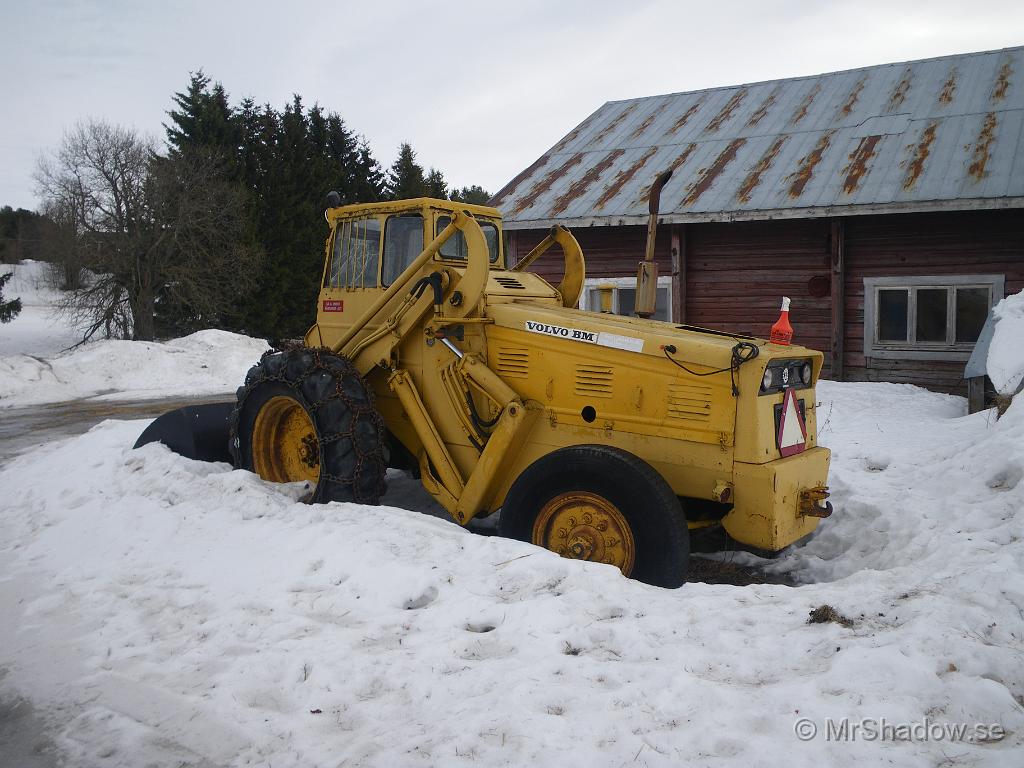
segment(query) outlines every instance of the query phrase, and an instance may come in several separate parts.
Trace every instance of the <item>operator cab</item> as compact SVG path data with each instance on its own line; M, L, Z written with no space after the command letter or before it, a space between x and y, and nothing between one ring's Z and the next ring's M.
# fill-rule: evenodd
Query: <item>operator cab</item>
M391 285L423 250L425 246L450 224L455 213L465 211L471 213L480 225L486 239L491 267L501 269L504 265L500 212L490 207L426 198L328 208L325 215L331 227L322 285L324 289L344 290L385 288ZM447 240L434 258L435 261L458 266L466 262L468 251L464 234L460 230Z

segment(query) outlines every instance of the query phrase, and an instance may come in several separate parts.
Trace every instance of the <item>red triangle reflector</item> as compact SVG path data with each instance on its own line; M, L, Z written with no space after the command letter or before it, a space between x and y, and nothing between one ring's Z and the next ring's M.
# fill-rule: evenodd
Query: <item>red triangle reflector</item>
M803 452L806 448L806 427L798 407L793 388L786 388L779 424L777 439L781 455L786 457Z

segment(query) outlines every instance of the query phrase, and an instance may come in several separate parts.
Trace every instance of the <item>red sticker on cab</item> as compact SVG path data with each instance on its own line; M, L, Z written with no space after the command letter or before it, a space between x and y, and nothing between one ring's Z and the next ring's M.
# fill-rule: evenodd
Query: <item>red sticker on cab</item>
M343 300L323 300L322 307L324 312L343 312Z

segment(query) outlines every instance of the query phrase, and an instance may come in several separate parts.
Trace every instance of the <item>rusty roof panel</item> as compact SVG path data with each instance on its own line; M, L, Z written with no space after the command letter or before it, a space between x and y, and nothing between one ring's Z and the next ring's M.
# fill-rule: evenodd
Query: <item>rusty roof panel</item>
M768 110L775 104L782 90L782 85L776 85L768 94L748 119L746 125L749 129L758 125L764 118L768 114Z
M968 167L968 176L976 182L981 181L986 175L986 167L990 158L991 149L998 123L997 116L993 111L985 115L981 128L973 144L972 161Z
M698 98L686 108L674 122L669 131L673 135L685 127L694 114L703 106L704 100L704 96Z
M926 161L931 153L931 148L939 125L938 121L932 121L923 131L914 145L908 145L912 155L906 165L907 169L903 182L903 190L909 190L914 187L924 170Z
M836 117L848 117L852 112L860 97L860 95L865 86L867 75L857 81L847 96L840 110L841 114Z
M595 204L596 209L601 209L622 190L643 167L652 156L658 152L658 147L649 147L643 154L629 165L618 172L612 180L604 189Z
M671 100L665 100L647 115L642 121L630 134L629 139L635 139L640 138L652 124L671 103Z
M789 137L784 135L777 138L763 154L754 167L741 184L737 193L737 199L741 202L749 202L754 189L759 185L762 177L770 168Z
M682 148L682 151L676 152L677 147L670 147L673 151L671 158L665 157L666 162L657 165L661 172L670 170L674 173L683 166L691 157L698 148L698 143L691 143ZM647 203L654 180L644 185L635 199L635 203L639 205L643 205ZM674 177L680 179L685 177L681 174Z
M856 191L861 181L870 169L870 161L874 156L878 144L882 137L875 135L861 137L855 150L848 155L849 162L843 170L846 175L842 185L844 194L851 195Z
M792 115L791 122L793 126L797 126L806 116L815 99L820 92L822 87L820 82L816 82L806 94L802 98L799 105Z
M952 66L940 92L939 97L939 102L943 105L948 105L952 103L956 92L957 82L959 73L956 66Z
M833 132L824 132L819 138L813 149L801 158L798 168L789 176L790 184L788 193L790 197L797 198L802 195L807 184L813 176L814 170L830 146Z
M591 141L592 145L597 146L617 129L626 118L635 111L637 107L636 103L624 105L601 130Z
M991 99L993 102L1001 100L1005 98L1010 85L1010 77L1013 72L1013 63L1012 58L1007 57L1001 64L991 94Z
M612 166L619 157L626 151L622 149L615 149L586 171L582 176L578 178L569 186L567 190L554 201L551 210L556 216L564 211L574 201L583 195L592 184L601 178L602 173Z
M741 138L733 140L722 150L711 164L700 172L699 176L691 185L684 201L684 205L692 205L715 181L735 158L740 148L746 143L746 139Z
M1005 132L997 144L993 160L995 168L1007 174L1008 195L1024 195L1024 151L1019 150L1024 146L1024 112L1015 112L1004 115L1003 128ZM997 190L1000 179L994 177L991 182Z
M584 158L584 153L576 153L568 158L557 168L550 171L539 181L532 186L528 192L517 200L512 210L513 214L519 213L529 208L542 195L553 187L557 181L564 180L571 169L575 166L580 164Z
M904 71L900 79L890 93L888 102L886 106L886 112L892 113L897 111L903 104L906 99L911 86L913 70L908 66Z
M730 120L734 113L744 100L748 93L748 88L741 88L735 92L719 112L708 124L705 128L705 132L712 133L716 132L721 128L723 124Z
M661 215L679 221L758 217L757 211L793 211L784 215L829 215L859 206L956 207L958 200L1001 200L1000 205L1024 205L1024 46L805 77L612 102L603 105L495 196L510 229L545 225L554 221L639 223L645 219L650 182L658 173L674 167L675 173L662 192Z

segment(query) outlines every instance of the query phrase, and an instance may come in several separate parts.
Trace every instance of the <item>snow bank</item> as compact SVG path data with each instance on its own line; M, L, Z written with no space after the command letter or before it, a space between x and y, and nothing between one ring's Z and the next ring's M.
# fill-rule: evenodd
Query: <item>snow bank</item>
M21 298L22 310L14 320L6 324L0 324L0 356L17 355L54 355L79 341L81 336L66 320L57 316L53 310L59 299L60 293L51 287L49 276L50 263L26 260L14 265L0 264L0 274L12 272L13 276L4 288L4 296L6 300Z
M993 309L997 320L987 359L987 373L997 391L1010 396L1019 389L1024 376L1024 291L1004 299Z
M157 445L128 450L144 423L108 422L81 436L18 458L0 471L0 606L0 667L8 670L2 690L30 698L51 724L70 765L194 764L284 766L699 765L1019 765L1024 734L1022 645L1024 600L1024 405L1016 402L997 423L986 414L964 416L964 401L897 384L822 384L821 439L835 450L832 484L837 512L811 541L774 562L804 585L713 586L696 583L671 592L628 581L609 567L568 561L524 544L472 535L452 524L389 506L301 505L281 489L224 465L190 462ZM994 744L942 739L828 741L829 721L999 725L1007 736ZM808 611L826 602L855 621L852 627L807 623ZM793 731L802 717L818 728L817 738L801 742Z
M265 342L225 331L207 330L168 342L145 342L110 340L96 341L48 359L26 355L0 357L0 406L23 405L63 401L82 397L139 398L233 393L243 380L246 372L267 348Z

